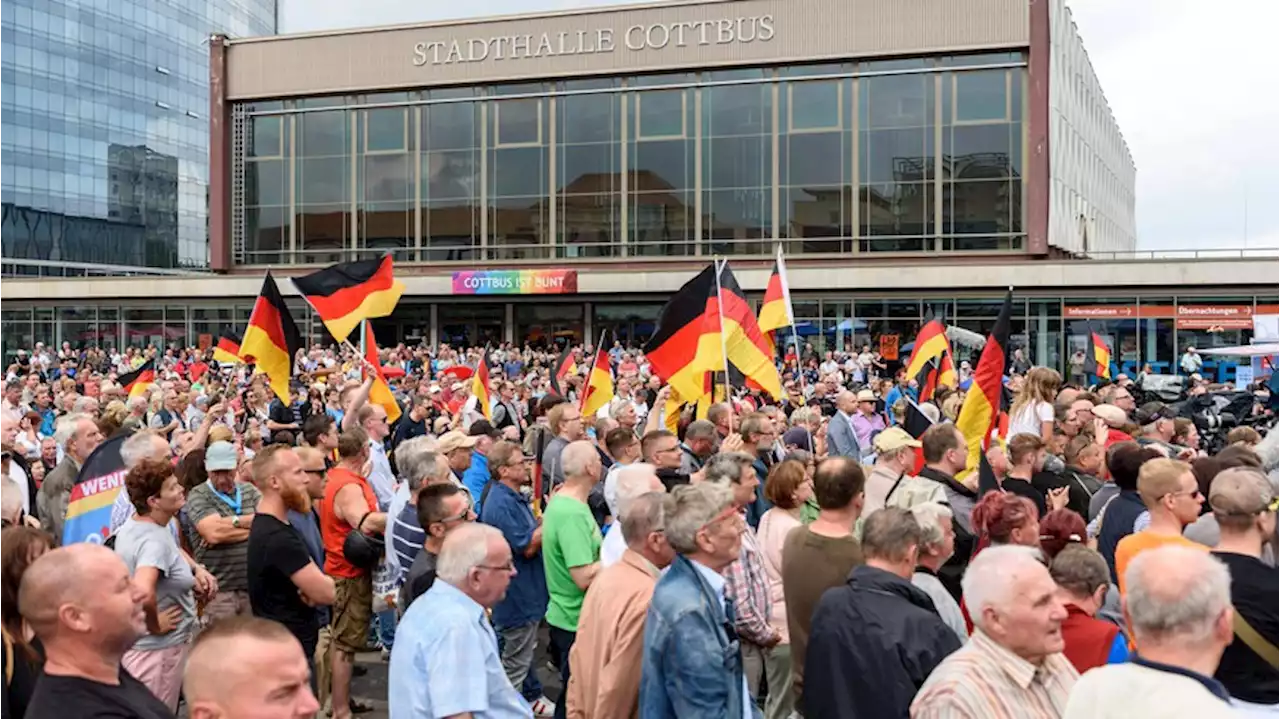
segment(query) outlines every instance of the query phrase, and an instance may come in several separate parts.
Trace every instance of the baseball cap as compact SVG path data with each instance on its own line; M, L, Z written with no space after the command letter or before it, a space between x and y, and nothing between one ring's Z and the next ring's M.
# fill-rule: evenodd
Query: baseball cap
M497 439L501 437L501 432L494 428L488 420L484 419L480 419L471 423L467 434L471 437L488 436L492 438Z
M810 452L813 448L813 442L810 434L808 430L802 427L792 427L785 432L782 437L783 446L793 446Z
M918 448L922 446L920 441L913 438L904 430L898 427L893 427L882 431L877 435L873 443L876 451L880 453L894 452L905 447Z
M1173 419L1177 417L1177 413L1163 403L1158 401L1153 401L1143 405L1135 411L1134 416L1136 421L1143 426L1154 422L1160 419Z
M459 430L452 430L447 432L439 438L436 451L440 454L447 454L455 450L462 448L470 448L474 447L477 441L477 437L468 435Z
M229 441L213 442L206 451L205 462L206 471L236 470L238 462L238 457L235 447Z
M1111 404L1101 404L1093 407L1092 411L1095 416L1104 420L1109 426L1116 427L1124 424L1127 420L1127 415L1123 409Z
M856 401L861 402L875 402L877 398L873 390L867 389L863 389L858 392L856 396Z

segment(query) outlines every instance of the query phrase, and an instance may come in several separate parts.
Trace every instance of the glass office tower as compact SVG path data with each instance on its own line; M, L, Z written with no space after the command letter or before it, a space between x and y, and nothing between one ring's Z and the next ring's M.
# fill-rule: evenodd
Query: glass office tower
M216 32L241 37L275 33L277 0L6 0L1 5L2 107L0 144L4 274L87 274L84 264L105 265L101 273L124 272L130 267L197 268L208 266L207 197L208 181L209 35Z

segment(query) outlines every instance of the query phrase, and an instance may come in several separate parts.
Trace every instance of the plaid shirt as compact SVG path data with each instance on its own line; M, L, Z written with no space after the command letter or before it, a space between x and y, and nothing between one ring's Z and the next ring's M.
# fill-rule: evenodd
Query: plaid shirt
M732 601L736 615L735 628L743 640L756 645L766 645L771 643L777 634L768 621L770 606L768 582L763 563L763 558L757 543L754 530L748 524L742 536L740 559L729 565L723 573L726 584L725 593L727 598Z

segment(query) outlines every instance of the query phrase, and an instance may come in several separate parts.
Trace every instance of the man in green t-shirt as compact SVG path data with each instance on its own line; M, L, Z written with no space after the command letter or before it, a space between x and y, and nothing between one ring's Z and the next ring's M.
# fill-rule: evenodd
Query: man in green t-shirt
M601 568L599 557L602 537L588 503L589 494L602 475L602 462L592 442L581 440L567 444L560 459L566 480L550 499L543 517L543 556L549 600L546 618L550 628L551 647L558 658L564 690L556 706L555 718L560 719L565 716L565 698L570 675L569 652L575 639L581 609L585 593Z

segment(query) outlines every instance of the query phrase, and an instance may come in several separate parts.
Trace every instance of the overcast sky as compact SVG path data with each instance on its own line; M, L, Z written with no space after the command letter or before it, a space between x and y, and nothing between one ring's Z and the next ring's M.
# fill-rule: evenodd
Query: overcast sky
M1280 247L1280 67L1276 64L1274 28L1280 25L1280 3L1275 0L1231 0L1223 4L1197 0L1068 0L1091 58L1138 168L1137 211L1140 249ZM618 4L619 0L467 0L463 2L430 2L423 0L281 0L281 32L299 32Z

